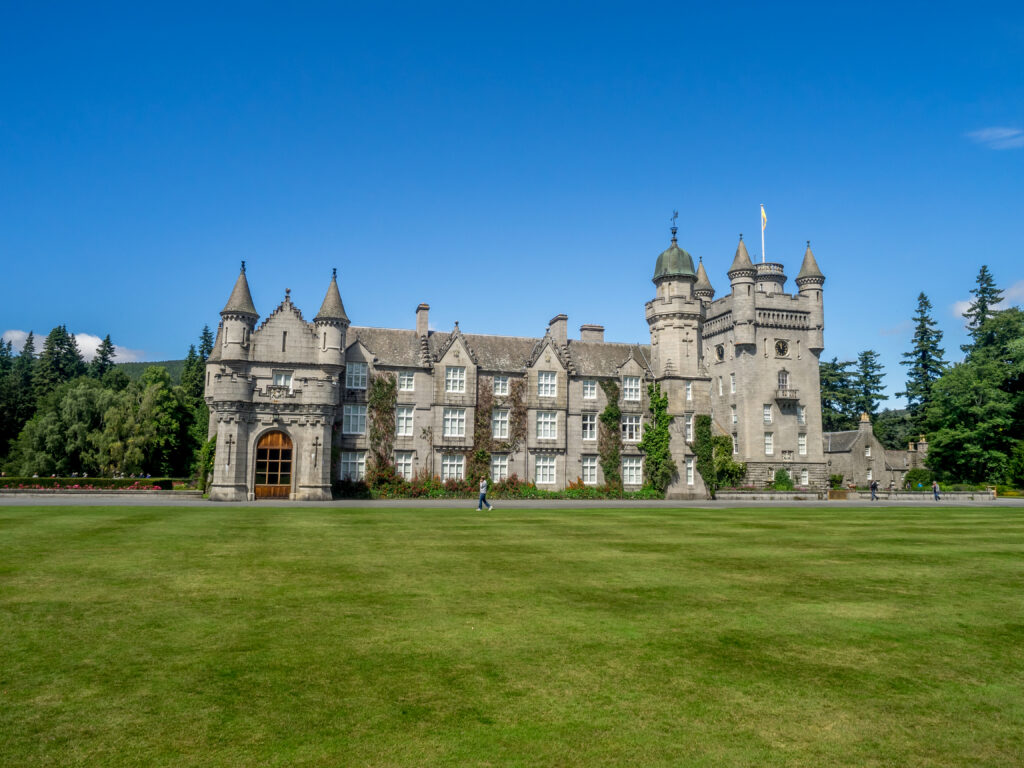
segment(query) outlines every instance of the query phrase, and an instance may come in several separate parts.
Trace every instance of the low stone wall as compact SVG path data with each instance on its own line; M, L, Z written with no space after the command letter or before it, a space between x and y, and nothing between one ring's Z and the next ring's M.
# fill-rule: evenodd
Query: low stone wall
M879 500L894 501L924 501L933 499L933 494L931 490L923 491L887 491L879 490L877 494ZM945 500L963 500L967 501L990 500L997 498L994 488L983 491L940 491L940 499ZM834 500L870 501L871 497L870 491L839 489L829 491L828 498Z
M741 501L818 501L825 500L825 493L816 491L783 491L764 490L760 491L717 491L716 500Z

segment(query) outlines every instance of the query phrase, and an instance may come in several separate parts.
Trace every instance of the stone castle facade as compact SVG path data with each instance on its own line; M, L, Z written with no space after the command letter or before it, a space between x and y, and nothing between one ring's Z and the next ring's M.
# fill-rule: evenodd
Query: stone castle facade
M329 499L335 479L361 479L366 469L369 423L367 393L374 376L390 373L397 384L393 460L400 475L427 473L445 479L465 477L481 422L486 426L493 481L515 475L542 488L562 489L569 483L604 484L599 455L601 414L608 402L604 382L616 382L621 413L621 474L627 491L643 483L643 458L637 445L649 416L647 384L657 381L668 398L672 454L679 468L668 497L689 498L706 496L691 447L695 415L710 414L714 432L732 437L735 460L747 463L747 484L763 487L780 467L788 470L798 486L822 490L828 485L823 449L818 364L823 347L823 276L808 245L792 293L785 292L786 277L782 263L753 263L741 238L727 273L731 292L717 300L704 266L678 245L674 226L670 246L655 261L655 296L645 306L651 344L607 342L601 325L581 325L579 338L568 338L568 317L556 315L540 338L491 336L429 330L429 305L418 305L413 329L385 329L351 325L334 275L314 321L307 322L286 291L285 300L258 325L244 265L222 314L214 349L206 365L206 399L211 411L210 434L217 437L216 463L209 497L225 501L259 498Z

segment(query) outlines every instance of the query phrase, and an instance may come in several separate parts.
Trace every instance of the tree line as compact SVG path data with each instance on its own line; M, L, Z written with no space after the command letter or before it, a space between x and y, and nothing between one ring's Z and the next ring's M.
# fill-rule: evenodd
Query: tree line
M948 482L1011 484L1024 487L1024 314L1019 307L996 309L1004 298L986 264L982 266L971 291L972 299L963 316L967 320L968 343L961 346L963 361L949 364L942 346L943 334L934 319L930 300L923 292L918 295L911 348L902 354L906 375L905 390L897 394L907 400L906 409L878 411L886 396L882 390L884 373L875 350L862 351L855 361L821 361L820 372L823 429L828 432L855 429L861 412L871 416L876 437L889 448L905 448L909 441L925 435L929 444L927 464L938 479Z
M179 384L174 383L165 367L149 366L138 381L133 381L115 365L116 349L108 333L90 362L85 362L74 337L63 324L51 330L37 355L35 335L30 332L20 353L14 354L12 342L0 342L0 466L7 475L31 476L116 475L189 476L193 471L199 451L207 439L208 409L203 398L205 363L213 348L213 334L206 325L200 334L198 349L191 344Z

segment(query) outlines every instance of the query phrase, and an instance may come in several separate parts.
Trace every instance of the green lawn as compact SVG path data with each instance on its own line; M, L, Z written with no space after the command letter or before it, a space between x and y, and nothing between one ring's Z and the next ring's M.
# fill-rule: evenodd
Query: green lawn
M1024 763L1024 513L996 508L676 510L532 510L284 509L260 508L0 508L0 763L6 766L724 766L1018 766Z

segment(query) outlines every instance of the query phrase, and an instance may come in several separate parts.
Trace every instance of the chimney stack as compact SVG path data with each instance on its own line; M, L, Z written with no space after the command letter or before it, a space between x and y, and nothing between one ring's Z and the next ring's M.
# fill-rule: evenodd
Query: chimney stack
M580 326L580 341L587 341L604 342L604 328L602 325L590 324L585 324Z
M563 345L567 344L567 323L568 317L564 314L557 314L549 323L548 331L551 336L558 344Z
M428 320L429 312L429 305L425 303L420 303L416 309L416 331L418 336L424 336L428 335L429 324Z

